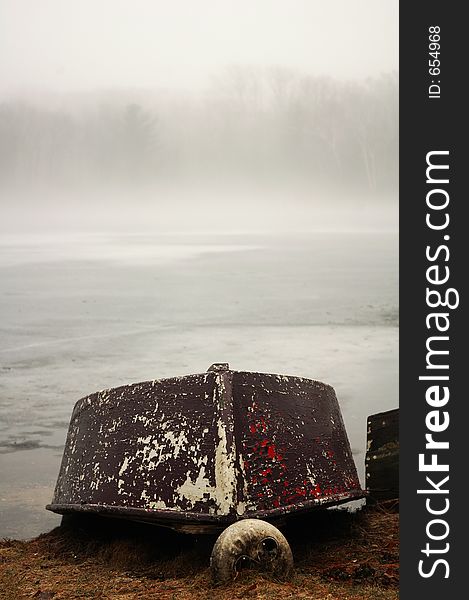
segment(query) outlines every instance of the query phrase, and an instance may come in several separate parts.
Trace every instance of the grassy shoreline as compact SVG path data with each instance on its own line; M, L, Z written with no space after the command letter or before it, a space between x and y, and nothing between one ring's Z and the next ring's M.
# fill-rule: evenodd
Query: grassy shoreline
M290 521L284 531L291 545L295 560L295 574L290 582L277 582L260 573L251 571L241 572L237 579L227 586L216 586L212 583L208 563L215 536L188 536L157 528L111 521L76 522L71 526L62 526L29 541L7 540L0 541L0 599L21 600L25 598L64 600L85 598L130 600L157 599L167 600L210 599L231 600L235 598L299 598L315 600L394 600L398 598L398 537L399 515L394 509L380 506L350 514L345 511L325 511Z

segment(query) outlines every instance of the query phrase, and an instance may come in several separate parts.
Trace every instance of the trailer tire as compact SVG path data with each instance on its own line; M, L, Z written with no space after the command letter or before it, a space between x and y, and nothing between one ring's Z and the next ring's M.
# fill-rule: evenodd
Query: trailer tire
M235 578L243 567L252 567L260 571L269 573L273 577L280 580L286 580L291 576L293 568L293 556L288 542L282 533L270 523L256 519L243 519L227 527L218 538L213 548L210 561L213 580L218 583L225 583Z

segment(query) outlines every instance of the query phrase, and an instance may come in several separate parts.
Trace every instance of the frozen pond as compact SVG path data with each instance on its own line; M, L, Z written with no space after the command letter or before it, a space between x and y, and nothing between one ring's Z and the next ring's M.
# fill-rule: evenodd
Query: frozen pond
M397 324L398 278L397 235L389 233L313 233L293 236L253 235L131 235L3 236L0 245L0 536L27 538L47 530L59 523L59 517L44 510L44 505L50 501L61 458L68 423L75 400L99 389L150 379L205 371L212 362L229 362L232 368L303 376L323 380L336 388L362 483L367 415L398 406L398 333Z

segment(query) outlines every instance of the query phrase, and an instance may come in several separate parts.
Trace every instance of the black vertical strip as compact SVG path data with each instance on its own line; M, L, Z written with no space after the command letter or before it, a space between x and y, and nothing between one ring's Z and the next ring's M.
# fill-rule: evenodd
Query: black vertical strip
M469 244L469 232L466 206L469 200L463 181L466 177L466 142L467 120L465 94L467 71L467 25L463 16L464 3L428 0L424 2L401 2L400 9L400 293L401 317L400 344L400 422L401 566L401 599L458 597L465 596L468 548L468 459L469 425L467 408L469 400L462 381L467 370L467 352L465 339L468 329L465 318ZM436 178L449 178L449 184L427 183L426 178L426 155L432 151L449 151L448 155L435 156L434 162L449 165L449 170L432 170ZM449 449L425 450L428 418L431 425L444 424L445 410L451 420L448 428L433 434L433 439L450 443ZM459 308L429 307L426 300L426 288L439 291L444 296L449 289L450 303L454 303L458 292L460 300ZM449 387L450 398L446 405L432 408L426 400L427 388L438 385ZM431 189L446 191L450 198L448 208L438 211L427 208L426 197ZM431 336L448 336L448 340L432 340L433 349L449 350L449 354L434 356L432 362L442 365L447 364L449 369L428 369L426 343ZM431 46L431 27L439 28L439 73L430 74ZM419 472L419 455L423 452L427 464L436 453L438 464L449 464L449 471ZM433 230L426 225L426 213L437 223L442 223L447 212L450 220L447 229ZM430 284L427 279L427 268L436 265L438 269L430 271L430 277L441 279L449 273L447 283ZM448 331L438 332L435 318L425 319L432 313L440 313L439 326L450 323ZM440 86L440 97L429 98L429 86L433 83ZM419 380L419 376L448 376L450 381ZM449 493L417 494L418 489L436 490L435 485ZM428 510L427 499L431 510L443 510L449 504L448 512L433 516ZM442 203L445 197L444 192L435 192L431 198ZM426 256L427 246L431 257L437 257L430 261ZM427 531L442 540L432 540ZM428 577L419 574L419 560L421 569ZM450 480L439 485L448 474ZM439 415L428 416L435 409Z

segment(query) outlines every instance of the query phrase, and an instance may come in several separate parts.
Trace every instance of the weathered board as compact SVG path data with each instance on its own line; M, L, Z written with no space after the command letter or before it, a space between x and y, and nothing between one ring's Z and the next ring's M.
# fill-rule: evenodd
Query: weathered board
M366 479L366 486L370 499L377 501L396 499L399 497L399 409L388 411L368 416L367 426Z
M324 383L303 378L228 370L228 365L220 365L206 373L140 383L102 391L80 400L73 411L62 463L52 503L47 508L58 513L91 512L160 522L188 524L227 524L244 517L275 517L319 506L335 504L363 496L334 389Z

